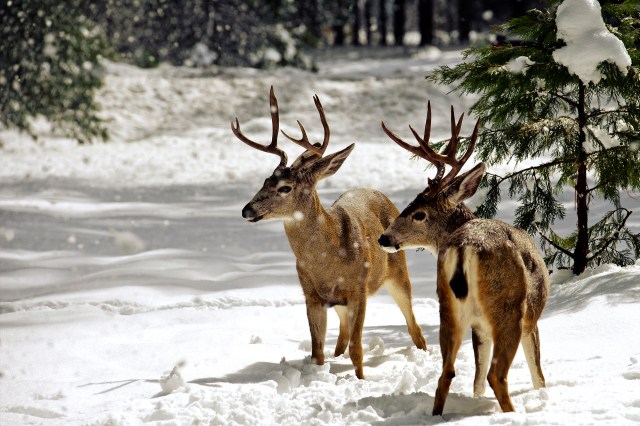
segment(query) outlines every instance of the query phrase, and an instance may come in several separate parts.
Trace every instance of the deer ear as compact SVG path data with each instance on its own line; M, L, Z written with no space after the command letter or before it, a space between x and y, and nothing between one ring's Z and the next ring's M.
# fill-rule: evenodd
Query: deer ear
M456 205L474 195L479 186L486 169L486 166L482 161L469 171L455 178L449 185L447 190L450 198Z
M350 154L355 146L355 144L351 144L346 148L342 150L321 158L319 159L309 166L309 172L314 176L317 181L329 177L336 173Z

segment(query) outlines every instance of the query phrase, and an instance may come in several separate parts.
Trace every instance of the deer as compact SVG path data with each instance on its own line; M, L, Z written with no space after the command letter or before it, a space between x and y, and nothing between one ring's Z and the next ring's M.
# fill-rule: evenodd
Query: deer
M391 253L412 248L425 248L437 257L437 291L440 315L439 339L443 365L436 392L432 415L442 415L452 380L455 376L454 362L466 330L471 327L475 363L474 398L484 395L487 380L503 412L515 411L509 395L507 378L508 372L520 342L523 348L534 388L545 387L545 381L540 362L540 341L537 323L545 306L549 291L549 273L534 241L525 231L499 220L476 218L464 202L476 193L487 166L482 161L465 173L457 175L473 152L478 135L480 120L477 121L465 153L457 160L457 147L464 113L456 124L454 108L451 106L451 137L443 152L439 153L429 145L431 126L431 105L429 101L423 136L409 126L419 145L409 144L387 128L383 120L382 127L387 136L401 147L435 166L436 176L428 179L426 188L408 205L379 238L379 245ZM445 176L446 166L451 168Z
M426 341L413 313L410 282L404 253L386 253L377 245L377 238L399 213L395 205L381 192L371 189L353 189L343 193L327 210L323 207L316 189L317 182L336 173L354 148L354 143L332 154L324 155L329 143L330 130L323 108L317 95L313 97L324 131L322 143L311 144L301 122L297 120L302 136L298 140L281 131L286 138L305 149L288 167L288 155L277 146L279 133L279 110L273 87L269 93L272 124L272 138L268 145L255 142L242 134L237 116L230 127L238 139L253 148L279 157L281 161L249 203L242 210L242 217L250 222L271 219L282 219L286 235L296 260L296 269L304 296L312 346L311 361L319 366L324 364L324 346L327 324L327 307L333 307L339 318L339 333L333 357L342 356L347 348L358 379L364 379L362 337L367 298L384 285L404 315L410 335L416 347L426 351Z

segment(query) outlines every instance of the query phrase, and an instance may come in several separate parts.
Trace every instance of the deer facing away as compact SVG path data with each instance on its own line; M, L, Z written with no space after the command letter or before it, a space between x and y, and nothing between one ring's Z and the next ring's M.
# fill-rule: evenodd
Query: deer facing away
M231 126L236 137L251 147L280 157L280 163L251 201L243 208L242 215L247 221L256 222L263 219L284 219L284 228L292 250L296 258L296 268L305 299L312 344L312 361L319 365L324 364L324 345L327 322L327 306L334 306L340 321L339 334L334 354L339 357L349 346L349 355L358 378L363 379L362 335L367 297L385 285L404 315L412 340L418 348L426 350L426 343L412 310L410 282L403 253L388 254L377 245L377 238L399 213L391 201L380 192L370 189L357 189L346 192L328 209L323 208L316 190L316 182L335 174L353 149L353 144L338 152L323 157L329 142L330 132L323 108L316 95L314 101L324 128L324 139L322 144L311 145L303 125L298 121L302 135L301 139L292 138L282 131L287 138L306 149L291 165L287 167L287 154L277 146L279 117L277 101L271 86L270 99L272 123L272 139L270 145L263 145L252 141L241 133L238 119Z
M501 221L476 218L463 202L475 193L485 171L485 163L480 163L464 174L456 176L472 152L477 138L479 122L475 126L468 149L459 161L455 158L462 117L456 125L454 111L451 107L451 138L442 155L436 152L428 144L430 131L431 109L429 105L423 138L409 126L419 144L415 146L406 143L382 124L383 130L399 145L436 166L437 173L434 179L429 179L427 188L416 197L385 231L379 239L380 245L390 252L419 247L430 249L437 256L437 291L440 307L440 339L443 367L438 383L432 415L441 415L455 371L454 361L466 330L471 327L476 369L474 381L474 397L483 396L487 379L503 411L515 411L508 392L507 375L519 344L522 344L535 389L546 386L540 363L540 344L537 322L545 305L549 289L549 277L545 264L533 240L526 232ZM451 166L449 173L444 177L445 165ZM492 341L493 353L490 357Z

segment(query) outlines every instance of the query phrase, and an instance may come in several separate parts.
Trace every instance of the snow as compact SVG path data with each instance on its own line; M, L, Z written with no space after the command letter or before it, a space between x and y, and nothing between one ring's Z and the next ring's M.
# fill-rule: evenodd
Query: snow
M600 63L608 61L616 65L623 74L627 73L631 63L631 59L622 42L607 29L602 19L600 3L596 0L566 0L558 7L556 16L557 38L564 41L567 45L554 51L553 56L555 61L567 67L571 73L576 75L586 84L592 83L596 84L604 77L597 68Z
M0 185L0 425L37 425L346 424L561 424L631 424L640 422L640 340L636 338L640 314L640 263L626 268L604 265L577 277L555 271L550 299L539 323L543 366L548 388L534 391L522 351L517 354L508 379L516 413L502 413L490 389L480 399L473 399L474 358L468 334L456 360L456 374L442 419L430 415L442 361L438 341L438 304L435 293L435 260L424 252L406 252L413 286L414 312L427 340L427 352L414 348L401 313L386 291L369 298L363 338L365 381L356 380L349 356L332 357L338 334L338 316L329 312L325 366L311 365L309 335L303 296L296 277L295 261L279 221L246 224L239 213L277 164L277 158L252 150L235 140L228 126L237 115L246 133L257 140L270 141L268 89L274 83L280 104L282 129L294 131L296 118L305 124L311 139L323 136L312 96L316 92L323 102L332 131L331 153L355 141L357 147L337 174L320 183L320 197L326 206L349 188L365 186L381 189L401 208L412 199L433 172L388 141L380 129L380 120L409 140L408 124L420 125L424 119L427 98L432 100L434 140L448 137L449 104L466 112L473 99L450 96L449 88L433 87L424 81L425 72L439 64L460 61L458 54L426 50L409 58L379 57L357 61L347 56L321 59L318 74L289 69L268 70L160 67L149 71L110 63L100 101L114 139L108 144L77 146L55 134L41 121L37 143L11 130L1 130ZM502 219L510 220L517 202L505 199L499 208ZM570 219L554 230L562 233L574 226ZM281 144L294 157L297 148L284 140ZM501 173L514 165L493 165L491 171ZM596 215L607 206L592 202L591 211ZM470 134L474 119L464 123L462 134ZM633 215L628 222L636 233L640 223ZM572 192L562 200L572 207Z
M583 144L586 153L591 153L599 151L602 149L606 150L607 149L615 147L620 146L620 141L616 138L610 135L605 129L597 127L591 126L587 126L589 131L587 139Z
M530 66L536 63L526 56L520 56L511 60L505 64L505 68L510 72L516 74L525 74Z

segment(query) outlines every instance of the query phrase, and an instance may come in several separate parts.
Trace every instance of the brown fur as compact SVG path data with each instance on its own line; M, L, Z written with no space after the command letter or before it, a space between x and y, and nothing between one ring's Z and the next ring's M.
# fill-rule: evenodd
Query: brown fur
M256 143L242 133L237 119L231 125L232 131L241 141L255 149L279 156L280 163L258 192L242 211L243 217L253 222L271 218L283 218L288 240L297 260L296 267L305 298L312 343L312 359L319 365L324 364L324 345L327 321L326 306L335 306L340 320L340 329L334 355L342 355L347 347L358 378L363 379L362 333L366 308L366 298L385 284L404 315L412 340L418 348L426 350L426 342L415 319L411 304L411 288L404 254L387 254L376 243L376 239L398 214L397 208L379 191L364 189L351 190L341 196L327 211L320 202L316 189L317 182L336 173L353 149L353 144L338 152L323 157L329 142L330 130L319 97L313 96L324 130L324 142L312 145L302 124L298 123L303 136L298 140L282 132L289 139L306 150L287 168L287 154L278 147L279 111L273 87L271 87L270 98L272 125L272 141L267 145Z
M340 321L340 331L334 354L336 356L343 354L347 347L358 378L363 379L362 333L366 309L366 299L385 283L405 317L412 340L418 348L426 350L426 342L412 312L410 283L404 253L388 254L376 244L377 238L399 213L391 201L380 192L370 189L357 189L346 192L328 209L323 208L315 188L317 181L336 172L353 148L352 146L329 156L313 159L306 152L289 167L279 166L242 212L251 221L272 218L282 218L289 243L297 260L296 267L305 298L312 343L312 360L319 365L324 364L324 343L326 332L326 306L336 306ZM284 186L291 188L285 195L277 191Z
M481 396L485 387L485 375L503 411L515 411L508 392L507 375L518 345L522 341L535 388L544 386L544 378L540 365L540 352L537 322L545 305L549 289L548 271L534 242L526 232L500 221L473 218L473 214L460 202L474 193L484 172L484 165L481 163L469 172L456 178L439 192L424 190L384 232L389 250L417 247L428 247L438 256L437 289L440 305L440 342L443 361L443 370L438 383L433 411L433 415L441 415L455 371L454 362L467 327L471 327L476 369L474 384L474 396ZM457 275L455 285L468 285L468 295L463 298L456 297L452 288L453 280L460 263L464 272L464 279ZM489 371L489 346L492 341L493 349ZM422 220L421 212L427 217Z

